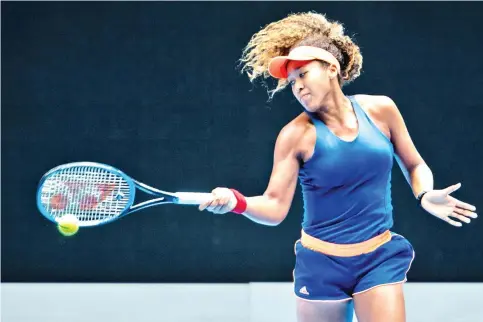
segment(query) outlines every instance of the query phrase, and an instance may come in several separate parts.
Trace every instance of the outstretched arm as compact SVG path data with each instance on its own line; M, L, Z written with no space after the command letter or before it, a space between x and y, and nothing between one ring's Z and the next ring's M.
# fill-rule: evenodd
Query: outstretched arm
M278 137L275 145L273 166L272 171L268 185L263 195L247 197L245 199L247 205L243 215L253 221L261 224L273 226L280 224L286 217L290 208L296 188L299 166L297 147L304 134L305 127L298 124L290 123L282 129ZM214 199L199 206L199 210L206 210L219 214L231 211L235 208L236 202L233 192L227 188L217 188L212 191Z
M470 223L470 218L476 218L476 207L461 201L449 195L461 187L460 183L453 185L441 190L434 190L434 184L432 172L417 150L409 134L403 118L396 105L389 97L381 96L377 98L379 107L385 121L389 128L391 136L391 140L395 149L396 159L401 169L412 189L414 196L417 197L424 193L421 202L421 206L429 213L445 221L454 226L460 227L462 223L451 219L454 218L466 223Z

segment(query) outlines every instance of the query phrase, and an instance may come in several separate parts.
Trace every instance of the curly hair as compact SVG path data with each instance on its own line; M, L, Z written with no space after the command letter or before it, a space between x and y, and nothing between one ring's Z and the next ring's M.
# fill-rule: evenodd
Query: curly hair
M344 28L342 24L336 21L330 21L326 19L325 15L313 12L291 14L280 20L269 24L252 36L249 42L243 50L240 60L241 67L241 73L246 72L251 82L260 77L269 78L268 66L272 57L288 55L291 49L300 46L313 46L327 50L339 61L341 69L341 75L339 75L339 83L341 87L357 78L360 74L362 66L362 56L359 48L350 37L344 34ZM286 87L289 82L285 79L279 79L276 88L268 91L270 98L277 92Z

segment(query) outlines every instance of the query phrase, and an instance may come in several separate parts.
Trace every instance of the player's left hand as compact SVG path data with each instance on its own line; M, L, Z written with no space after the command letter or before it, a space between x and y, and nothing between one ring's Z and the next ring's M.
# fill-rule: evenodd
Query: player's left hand
M461 222L467 223L470 223L470 218L477 218L476 207L470 204L461 201L449 195L461 187L461 182L441 190L433 190L426 193L421 200L421 206L429 213L445 221L454 226L459 227L463 226ZM451 218L451 217L456 218L462 222L456 221Z

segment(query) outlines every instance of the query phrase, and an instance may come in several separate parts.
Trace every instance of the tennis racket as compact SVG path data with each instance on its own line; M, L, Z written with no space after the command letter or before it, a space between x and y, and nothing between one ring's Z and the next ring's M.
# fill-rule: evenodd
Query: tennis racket
M173 193L156 189L133 179L120 170L108 165L92 162L75 162L61 165L50 170L41 178L37 191L37 206L40 212L48 219L56 223L64 215L71 214L77 217L80 227L97 226L111 222L129 214L146 208L165 204L198 205L212 199L212 193L177 192ZM134 205L136 190L140 190L155 197L155 198Z

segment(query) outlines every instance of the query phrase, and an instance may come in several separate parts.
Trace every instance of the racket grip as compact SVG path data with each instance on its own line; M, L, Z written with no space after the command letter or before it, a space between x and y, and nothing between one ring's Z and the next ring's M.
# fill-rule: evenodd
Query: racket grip
M213 194L209 193L204 193L182 192L177 192L175 194L178 199L176 203L178 204L193 205L199 205L205 202L209 201L213 199Z

